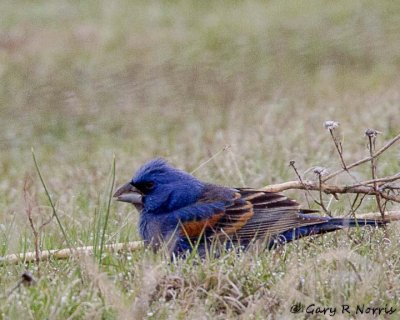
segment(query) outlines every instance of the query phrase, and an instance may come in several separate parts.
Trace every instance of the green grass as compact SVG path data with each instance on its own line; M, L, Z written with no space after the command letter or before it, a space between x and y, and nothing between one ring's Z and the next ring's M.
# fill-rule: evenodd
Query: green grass
M399 133L400 5L395 1L233 1L64 1L0 1L0 255L34 250L34 238L25 212L30 205L37 227L54 214L32 160L32 147L45 182L67 236L73 246L101 244L104 229L104 244L139 240L136 228L138 216L134 209L119 203L108 204L114 154L116 185L125 182L144 161L157 156L165 157L173 164L188 171L193 171L215 154L214 158L194 172L198 178L226 185L259 187L296 178L288 163L293 159L301 173L316 165L337 169L340 165L332 143L322 124L327 119L341 122L346 162L355 161L368 154L365 128L373 128L383 132L378 139L378 146ZM197 318L228 319L300 318L305 316L290 314L290 306L297 301L325 306L356 305L392 306L400 310L400 274L398 223L385 230L341 232L291 244L273 252L251 251L238 256L231 253L203 262L194 259L171 263L163 256L144 251L121 254L96 254L96 259L75 259L26 265L0 265L0 319L128 318L173 319ZM42 231L40 241L42 249L62 248L68 246L54 218ZM379 176L400 172L398 144L378 162ZM330 205L334 215L348 214L351 198L345 195ZM27 268L37 279L36 285L20 288L9 294ZM360 212L377 211L372 197L360 208ZM369 179L370 167L364 166L354 172L361 179ZM287 192L306 206L304 192ZM27 180L28 202L24 202L24 186Z

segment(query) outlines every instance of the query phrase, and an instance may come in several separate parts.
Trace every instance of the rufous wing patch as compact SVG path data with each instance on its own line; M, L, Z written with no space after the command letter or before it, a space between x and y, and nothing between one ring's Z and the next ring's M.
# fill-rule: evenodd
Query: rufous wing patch
M236 202L231 206L227 208L224 215L218 222L215 226L215 229L218 230L217 233L218 234L222 233L226 235L234 234L235 232L243 227L253 215L254 213L252 204L250 202L241 200Z
M183 223L182 222L181 233L182 235L190 237L195 237L199 236L203 233L205 229L210 228L212 228L221 218L224 214L223 212L216 214L210 218L206 220L194 221Z

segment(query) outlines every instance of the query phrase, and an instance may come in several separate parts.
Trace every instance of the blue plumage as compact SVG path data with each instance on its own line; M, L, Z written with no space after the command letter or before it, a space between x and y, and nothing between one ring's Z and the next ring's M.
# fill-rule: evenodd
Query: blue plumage
M370 225L383 225L386 221L370 219L357 220L350 218L331 218L310 214L310 211L301 210L298 204L282 195L261 190L246 188L228 188L212 184L205 183L185 172L170 166L164 159L155 159L146 163L139 169L130 182L118 189L114 196L120 201L129 202L135 205L140 212L139 230L141 236L146 243L156 248L165 242L172 253L180 254L191 249L193 244L197 244L200 253L204 253L206 247L217 240L229 245L239 245L245 247L254 240L267 240L270 248L278 242L286 242L295 240L305 236L320 234L333 231L347 227Z
M185 172L172 167L163 159L158 158L150 161L141 167L132 179L131 183L139 188L139 189L149 183L154 185L148 190L141 190L147 194L143 199L143 214L160 214L173 211L195 203L200 196L204 188L204 184L189 174Z

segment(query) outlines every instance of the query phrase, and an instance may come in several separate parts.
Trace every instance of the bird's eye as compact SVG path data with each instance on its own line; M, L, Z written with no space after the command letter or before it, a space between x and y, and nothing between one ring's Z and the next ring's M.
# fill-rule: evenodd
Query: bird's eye
M150 181L148 182L144 182L136 184L136 186L141 192L146 193L150 192L154 187L155 186L154 182Z
M149 190L153 189L154 185L154 182L147 182L144 184L144 188L148 190Z

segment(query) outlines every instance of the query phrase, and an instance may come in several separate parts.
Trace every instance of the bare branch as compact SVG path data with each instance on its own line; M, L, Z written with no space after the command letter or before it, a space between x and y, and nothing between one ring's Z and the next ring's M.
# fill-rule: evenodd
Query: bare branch
M377 151L371 156L366 157L347 166L347 171L351 169L364 163L371 161L372 158L376 158L378 157L395 143L400 140L400 134L399 134L388 142L380 149ZM342 169L340 169L326 176L322 181L325 182L342 173L346 171L346 170Z
M87 246L83 247L78 247L71 250L69 248L65 249L55 250L45 250L41 252L39 258L42 262L44 260L55 259L59 260L62 259L67 259L81 254L88 255L92 255L95 248L92 246ZM0 258L0 264L15 264L20 262L24 262L26 263L34 261L36 258L36 252L25 252L27 253L15 254L10 254ZM104 249L111 252L134 251L138 250L143 247L143 241L133 241L135 242L122 243L118 243L104 246Z
M309 181L304 181L303 179L303 183L298 181L294 181L284 182L284 183L265 186L262 190L272 192L282 192L282 191L295 189L300 190L310 190L317 191L321 190L327 194L347 194L345 193L360 194L375 195L376 191L372 187L368 186L359 186L355 187L343 185L330 185L322 183L320 187L319 182ZM392 195L385 192L379 192L382 198L392 201L400 203L400 196L396 195Z
M389 182L393 182L397 180L400 180L400 173L397 173L397 174L390 176L382 178L373 179L364 181L361 182L356 184L350 185L350 187L356 187L364 185L373 184L377 183L375 184L381 185L385 184Z

